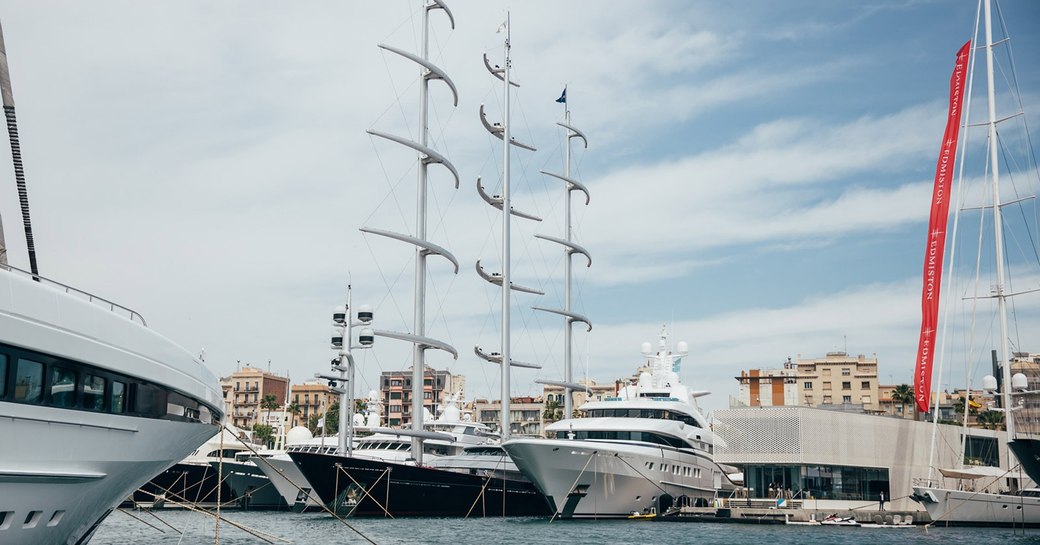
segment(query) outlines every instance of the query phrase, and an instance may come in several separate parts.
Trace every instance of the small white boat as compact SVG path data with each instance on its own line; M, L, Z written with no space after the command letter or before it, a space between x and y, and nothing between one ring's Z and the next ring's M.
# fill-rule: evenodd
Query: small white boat
M853 517L843 517L835 515L831 515L824 518L819 525L836 526L861 527L862 525Z

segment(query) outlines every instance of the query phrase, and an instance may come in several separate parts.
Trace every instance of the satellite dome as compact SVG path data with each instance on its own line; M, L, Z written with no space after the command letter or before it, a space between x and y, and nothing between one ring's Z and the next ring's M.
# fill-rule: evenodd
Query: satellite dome
M313 436L309 429L303 426L296 426L289 430L286 435L286 445L299 444L309 441Z
M441 416L441 420L452 422L456 422L461 421L461 412L459 408L453 404L445 407L442 411Z

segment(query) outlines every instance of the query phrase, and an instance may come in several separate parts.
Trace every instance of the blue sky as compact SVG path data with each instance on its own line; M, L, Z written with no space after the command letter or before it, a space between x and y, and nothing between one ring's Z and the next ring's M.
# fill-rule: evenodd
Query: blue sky
M499 24L511 10L515 76L522 85L513 105L513 134L540 150L513 154L514 206L546 217L540 225L514 224L514 273L518 282L546 287L546 297L516 296L512 333L515 359L543 363L543 370L514 373L513 395L538 395L535 378L559 378L562 362L559 320L529 311L531 305L558 306L562 272L558 248L533 239L534 232L562 236L561 188L538 170L562 171L559 92L566 83L574 123L589 136L590 148L575 152L575 174L591 189L592 203L575 207L575 238L592 252L594 265L576 267L576 309L593 319L593 333L575 332L577 370L602 383L630 374L640 362L639 343L655 339L663 323L692 349L681 374L693 387L715 392L701 403L709 410L726 406L740 371L842 349L879 357L882 382L910 382L919 324L920 273L929 197L954 55L973 32L976 3L931 1L813 2L451 2L458 29L434 12L431 59L450 73L460 92L458 109L438 81L431 86L431 142L460 168L461 186L455 191L442 168L431 170L430 239L452 250L463 265L455 277L441 260L432 259L428 332L457 346L459 361L430 353L429 364L468 375L467 397L498 397L497 369L474 358L472 346L496 347L498 293L475 276L473 262L498 271L498 214L479 200L473 181L480 175L492 193L499 185L500 149L479 124L477 109L484 102L490 119L501 119L501 91L482 66L481 53L501 59ZM379 328L408 330L411 322L412 261L408 247L357 232L361 225L410 233L414 228L414 155L364 134L370 128L415 137L417 99L416 70L406 61L376 48L379 41L415 52L418 41L418 3L394 2L171 2L1 3L42 273L138 309L153 326L227 375L239 361L290 373L295 381L325 370L330 309L342 301L348 277L355 285L355 301L375 304ZM1027 121L1040 127L1040 3L1014 0L1000 4L1010 29ZM373 388L379 372L407 367L407 349L384 339L362 356L361 391ZM0 187L0 205L13 265L26 264L11 166ZM1024 332L1039 330L1023 304Z

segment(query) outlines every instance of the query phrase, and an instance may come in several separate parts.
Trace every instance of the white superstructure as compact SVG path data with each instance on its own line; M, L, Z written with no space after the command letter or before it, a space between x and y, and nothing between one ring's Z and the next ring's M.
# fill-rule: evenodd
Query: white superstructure
M145 326L137 313L64 286L58 285L5 265L0 268L0 438L0 530L0 544L85 543L98 525L116 505L152 477L174 464L216 433L224 412L221 392L215 377L195 357Z
M518 467L539 488L562 517L625 517L635 512L663 511L672 506L704 504L719 494L726 494L735 487L712 459L713 445L718 442L694 400L708 392L692 392L680 382L677 372L680 361L687 351L685 343L679 343L677 354L668 350L666 333L662 331L658 352L652 353L649 343L644 343L643 352L650 360L636 383L621 388L616 397L584 404L580 409L585 417L565 419L547 426L547 439L511 439L502 444Z

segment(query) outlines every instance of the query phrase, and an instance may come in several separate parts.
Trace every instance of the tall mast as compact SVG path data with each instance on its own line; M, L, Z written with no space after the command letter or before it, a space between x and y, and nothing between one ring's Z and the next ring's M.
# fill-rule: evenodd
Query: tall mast
M501 373L501 411L500 416L502 441L507 439L510 433L510 367L509 367L511 348L510 324L511 282L510 277L511 261L511 217L507 211L511 209L510 192L510 160L511 152L509 143L511 139L510 102L510 72L511 68L510 49L510 19L507 11L506 26L506 34L504 50L504 70L503 77L504 99L503 146L503 176L502 199L503 208L502 221L503 240L502 255L502 281L501 352L502 358Z
M489 72L503 82L504 118L502 124L492 124L487 121L483 104L480 108L481 121L486 130L503 141L503 187L500 195L489 196L477 178L478 194L489 204L503 211L502 226L502 272L498 274L489 274L484 271L478 259L476 266L477 272L484 280L502 287L501 304L501 345L499 352L489 354L475 346L475 354L484 360L501 365L501 391L500 434L503 440L509 437L510 429L510 367L540 368L539 366L515 361L511 358L510 322L511 292L516 291L542 295L542 291L513 284L511 280L511 215L538 221L542 219L513 209L510 194L510 171L511 145L535 152L535 147L516 141L511 135L510 107L511 97L511 88L520 86L511 80L510 35L509 13L500 31L505 31L503 66L492 66L485 52L484 63Z
M0 93L2 97L3 107L7 122L17 187L22 215L31 272L37 281L38 270L34 239L31 223L27 193L27 189L22 161L13 96L6 51L2 28L0 28ZM0 266L7 263L6 252L6 244L3 234L2 224L0 227Z
M418 245L415 249L415 262L413 332L420 337L425 335L426 252ZM412 429L418 432L423 430L423 415L425 350L420 344L413 344L412 400ZM416 237L425 240L427 227L426 209L427 203L427 183L428 175L427 166L420 155L418 159L417 199L416 212ZM427 146L428 138L428 100L429 80L420 76L419 95L419 124L418 141L421 146ZM429 9L423 9L421 48L421 57L428 60L429 44ZM417 463L421 464L423 455L422 450L422 439L416 436L412 438L412 453Z
M995 296L997 300L999 319L999 346L1002 369L1002 385L1001 389L1002 405L1005 411L1006 429L1009 439L1014 438L1014 429L1010 394L1011 384L1010 362L1008 351L1007 321L1003 245L1001 200L999 188L999 169L996 128L996 115L993 58L993 49L991 11L991 0L986 0L984 5L988 109L988 139L990 158L994 229L996 270Z
M555 309L540 307L533 307L537 310L558 314L564 317L565 334L564 339L564 374L563 381L537 380L537 383L564 387L564 418L570 418L573 412L572 391L577 390L588 390L587 386L573 381L572 353L573 323L578 322L586 323L589 332L592 327L590 320L585 316L574 313L572 309L572 256L576 253L584 255L587 259L587 267L592 265L591 257L587 250L573 242L573 233L571 205L571 191L581 191L585 193L586 200L585 205L589 203L589 192L585 187L571 176L571 139L580 138L587 149L588 144L585 135L571 124L569 106L567 106L565 90L564 94L565 114L565 122L556 123L566 130L564 170L564 176L545 171L540 172L565 182L565 235L563 239L544 235L536 235L536 237L563 245L566 256L564 263L565 270L564 309Z
M450 88L454 98L454 105L458 106L458 94L455 86L445 72L428 60L430 11L436 9L443 9L448 16L454 30L454 17L442 0L430 0L430 4L424 4L420 56L383 44L378 47L411 60L420 65L419 110L419 127L418 142L370 129L369 134L390 140L411 148L417 152L418 170L415 236L363 227L361 231L388 237L412 244L415 248L416 263L414 285L413 333L404 333L375 330L375 335L413 342L412 402L411 406L413 431L417 432L412 439L412 456L418 465L422 463L423 454L421 433L423 429L423 403L425 352L429 347L449 351L457 360L457 351L447 343L426 337L425 325L426 275L427 255L441 255L450 261L458 273L458 263L455 257L445 249L426 240L427 230L427 192L428 168L431 163L440 163L452 173L457 189L459 181L457 170L444 156L428 146L428 101L429 79L441 79Z

